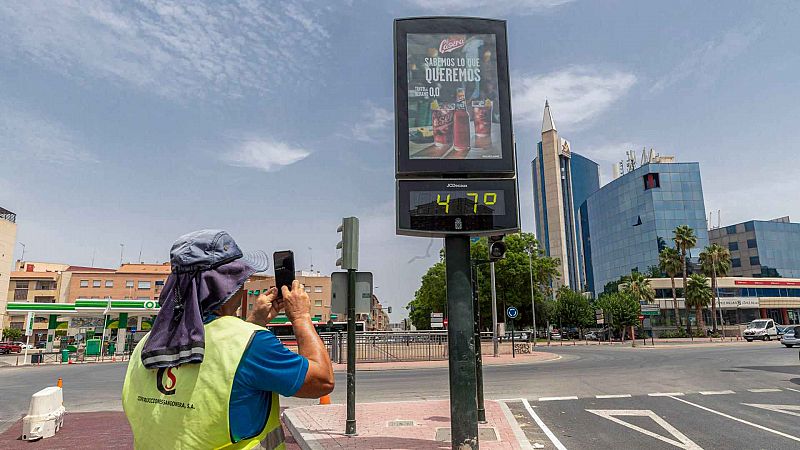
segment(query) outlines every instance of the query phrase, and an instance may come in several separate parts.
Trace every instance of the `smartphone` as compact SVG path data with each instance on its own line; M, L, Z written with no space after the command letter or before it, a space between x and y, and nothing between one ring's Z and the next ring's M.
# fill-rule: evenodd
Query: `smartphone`
M273 253L276 289L278 290L278 298L282 298L282 294L281 290L282 286L287 286L287 288L291 290L293 281L295 280L295 271L294 256L292 251L286 250Z

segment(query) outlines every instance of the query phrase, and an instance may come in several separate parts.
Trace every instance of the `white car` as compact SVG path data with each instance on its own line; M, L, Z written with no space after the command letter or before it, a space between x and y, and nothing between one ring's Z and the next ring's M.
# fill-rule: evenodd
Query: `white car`
M756 339L768 341L773 338L778 338L777 327L772 319L758 319L760 320L755 320L749 323L743 334L743 336L749 343Z
M21 342L13 342L14 343L12 344L19 345L21 349L25 350L26 349L34 349L34 347L32 344L28 344Z
M789 326L781 338L781 343L788 348L792 348L795 344L800 346L800 326Z

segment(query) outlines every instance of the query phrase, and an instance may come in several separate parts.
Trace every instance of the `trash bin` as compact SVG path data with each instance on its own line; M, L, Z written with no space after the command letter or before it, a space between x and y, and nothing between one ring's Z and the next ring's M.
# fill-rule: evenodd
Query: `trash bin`
M109 342L108 346L108 350L107 354L110 355L114 355L115 353L115 345L113 342Z
M69 361L69 353L70 353L68 349L62 349L61 352L61 362L64 363L68 363Z
M31 364L40 364L42 361L42 355L40 354L32 354L31 357Z

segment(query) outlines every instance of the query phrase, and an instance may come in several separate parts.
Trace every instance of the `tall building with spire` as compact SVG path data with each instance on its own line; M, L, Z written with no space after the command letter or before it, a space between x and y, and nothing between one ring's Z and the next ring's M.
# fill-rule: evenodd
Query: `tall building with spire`
M578 154L572 152L569 141L559 136L547 100L544 109L541 140L537 146L537 155L532 162L534 207L535 211L537 238L548 256L556 258L560 261L560 278L554 282L554 289L565 285L576 291L586 291L592 284L591 261L585 200L599 188L599 171L596 163Z

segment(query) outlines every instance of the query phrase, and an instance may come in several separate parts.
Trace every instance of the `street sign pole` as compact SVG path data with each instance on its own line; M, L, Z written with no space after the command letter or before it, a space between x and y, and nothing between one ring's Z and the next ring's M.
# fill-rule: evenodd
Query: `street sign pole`
M510 319L511 330L512 342L512 358L515 358L515 343L514 324L514 320Z
M474 326L475 334L475 354L477 401L477 413L478 421L482 423L486 423L486 418L484 404L483 377L482 374L482 350L480 322L480 309L478 291L478 268L476 262L471 265L472 280L473 306L475 317Z
M478 449L478 430L476 374L473 303L470 298L471 293L470 280L470 251L469 236L449 236L445 238L445 260L446 266L448 326L449 368L451 423L451 444L453 449L466 450Z
M497 331L498 329L497 304L496 296L495 277L495 263L491 261L490 266L491 297L492 301L492 317L493 327L492 331L493 351L493 357L499 357L499 344Z
M356 322L355 300L356 290L356 269L348 269L347 322L348 322L347 353L347 404L346 435L356 435L355 400L355 386L356 338L355 334Z

